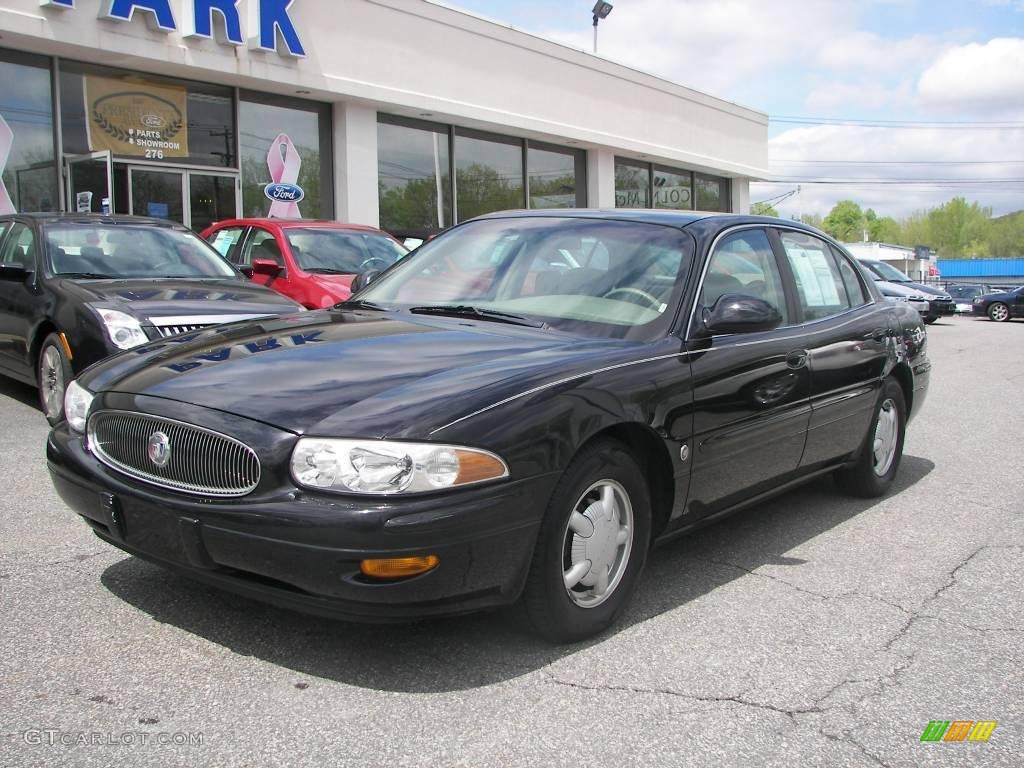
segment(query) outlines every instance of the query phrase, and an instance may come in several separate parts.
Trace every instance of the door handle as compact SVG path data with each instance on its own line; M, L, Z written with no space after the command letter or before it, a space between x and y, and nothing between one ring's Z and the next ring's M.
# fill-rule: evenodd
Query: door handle
M808 351L804 349L790 351L786 357L786 363L787 367L794 370L803 368L807 365Z
M881 342L890 334L887 328L876 328L865 334L865 338Z

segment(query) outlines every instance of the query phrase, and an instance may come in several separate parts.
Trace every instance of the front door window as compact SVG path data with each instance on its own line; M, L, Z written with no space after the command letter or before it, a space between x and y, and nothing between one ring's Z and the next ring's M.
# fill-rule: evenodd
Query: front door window
M177 171L154 170L137 167L130 170L131 214L172 220L185 224L185 214L183 202L183 191L184 173Z

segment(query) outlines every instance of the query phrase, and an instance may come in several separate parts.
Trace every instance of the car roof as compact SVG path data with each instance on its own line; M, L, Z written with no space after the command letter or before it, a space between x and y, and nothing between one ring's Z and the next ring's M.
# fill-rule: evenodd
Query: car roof
M287 228L328 228L379 233L383 231L373 226L322 219L304 219L268 217L244 217L229 219L219 220L210 225L219 227L226 226L247 226L257 224Z
M18 213L0 216L0 220L25 219L32 220L41 225L54 223L84 225L137 225L179 229L183 230L188 229L183 225L174 221L160 218L115 214L95 214L73 213L43 212L30 212L26 213Z
M638 209L626 208L604 209L552 208L553 209L508 210L482 215L472 220L537 217L550 218L582 218L647 223L683 228L699 222L705 222L724 225L735 224L762 224L798 229L817 236L824 235L820 231L801 222L787 219L747 214L703 211L660 209Z

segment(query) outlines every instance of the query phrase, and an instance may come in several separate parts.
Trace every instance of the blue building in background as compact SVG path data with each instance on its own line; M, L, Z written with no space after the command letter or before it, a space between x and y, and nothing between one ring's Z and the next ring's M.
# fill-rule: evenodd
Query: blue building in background
M1024 285L1024 258L983 259L938 259L937 265L941 281L953 283L983 283L998 287Z

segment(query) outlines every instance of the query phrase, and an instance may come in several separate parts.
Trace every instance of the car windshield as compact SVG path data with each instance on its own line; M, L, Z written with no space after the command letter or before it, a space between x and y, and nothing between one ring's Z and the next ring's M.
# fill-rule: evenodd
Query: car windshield
M952 286L947 286L947 292L955 299L972 299L985 293L984 287L977 285L968 285Z
M873 270L880 275L883 280L891 282L912 282L911 278L899 270L884 262L880 261L866 261L865 263Z
M190 231L159 226L123 224L95 224L63 223L48 226L45 230L46 250L49 270L56 276L108 279L127 278L237 278L240 274L202 239Z
M305 271L319 273L357 274L371 269L382 270L390 266L408 252L403 246L388 236L377 232L323 228L289 228L284 232L298 266Z
M358 294L358 299L383 306L435 312L453 310L495 313L590 336L649 340L667 331L673 319L681 289L692 263L692 239L676 228L644 223L605 220L544 217L520 217L482 220L464 224L430 241Z

